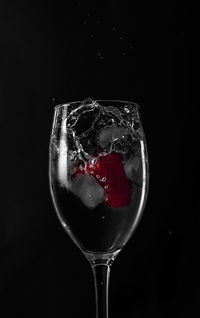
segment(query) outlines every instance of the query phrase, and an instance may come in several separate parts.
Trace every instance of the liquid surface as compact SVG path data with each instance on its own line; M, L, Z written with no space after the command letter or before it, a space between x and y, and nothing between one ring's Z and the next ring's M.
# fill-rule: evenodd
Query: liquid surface
M140 121L137 107L132 104L106 105L88 99L82 102L58 107L55 115L52 135L50 145L50 179L51 191L55 207L60 220L65 229L75 242L82 250L97 253L109 253L122 248L133 232L140 218L146 198L148 174L147 160L144 136Z

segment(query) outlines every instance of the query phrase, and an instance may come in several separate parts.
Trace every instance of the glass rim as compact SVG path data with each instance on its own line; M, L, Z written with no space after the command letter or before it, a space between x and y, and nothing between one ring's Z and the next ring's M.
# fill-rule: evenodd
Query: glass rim
M95 102L113 102L124 103L131 104L138 108L139 109L140 109L140 105L137 103L132 101L113 99L94 99ZM58 108L66 107L70 105L78 103L81 103L85 100L80 100L76 101L70 101L63 103L61 103L55 106L54 107L55 110L60 109Z

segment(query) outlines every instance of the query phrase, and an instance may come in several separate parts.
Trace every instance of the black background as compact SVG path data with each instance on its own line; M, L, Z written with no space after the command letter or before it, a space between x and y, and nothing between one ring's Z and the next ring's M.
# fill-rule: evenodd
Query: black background
M106 1L66 1L64 5L58 1L23 2L19 1L0 1L0 110L1 148L0 263L0 317L94 317L94 293L92 272L88 262L64 232L56 217L49 192L48 177L48 146L53 114L53 106L61 101L83 99L87 97L133 100L140 104L143 122L148 144L150 167L150 184L149 195L144 215L136 232L112 266L110 285L110 307L111 317L198 317L200 313L198 304L200 296L198 253L199 249L199 224L198 210L195 202L198 142L197 136L198 118L198 54L199 28L198 15L185 4L161 5L149 2L137 4L133 1L110 0Z

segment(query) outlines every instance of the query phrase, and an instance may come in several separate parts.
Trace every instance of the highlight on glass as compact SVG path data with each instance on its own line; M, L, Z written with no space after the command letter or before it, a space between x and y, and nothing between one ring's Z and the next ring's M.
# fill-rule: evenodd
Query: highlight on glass
M147 198L149 178L149 171L147 151L145 136L140 117L139 106L134 102L114 100L93 100L89 98L83 101L69 102L56 106L55 110L49 150L49 173L51 194L57 215L64 229L90 262L94 275L96 302L96 318L108 318L108 294L110 267L116 257L128 241L135 230L141 218Z

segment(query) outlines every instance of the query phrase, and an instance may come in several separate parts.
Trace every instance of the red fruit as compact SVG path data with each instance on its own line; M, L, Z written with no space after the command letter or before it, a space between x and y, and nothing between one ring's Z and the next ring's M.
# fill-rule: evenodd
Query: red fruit
M104 156L100 156L99 158L95 158L91 161L87 163L86 167L84 169L79 167L76 171L76 176L79 174L89 174L103 187L105 192L104 199L104 203L109 206L116 208L124 207L130 204L131 198L132 188L132 184L130 180L126 176L124 171L123 162L123 158L121 154L114 152Z

